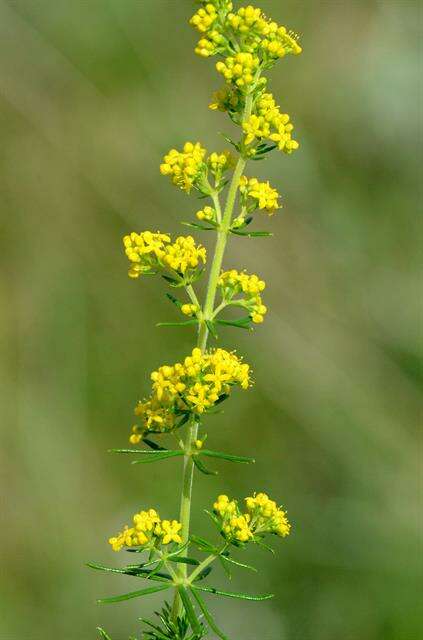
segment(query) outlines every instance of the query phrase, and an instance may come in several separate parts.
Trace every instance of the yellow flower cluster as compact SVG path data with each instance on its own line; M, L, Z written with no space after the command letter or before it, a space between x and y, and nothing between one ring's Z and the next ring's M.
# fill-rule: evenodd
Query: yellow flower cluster
M221 53L233 51L234 43L234 35L237 40L236 45L236 50L242 53L248 53L257 55L259 63L263 63L265 67L270 67L276 60L290 53L297 56L302 50L298 42L298 36L265 16L261 9L250 5L240 8L236 13L232 13L232 3L227 0L216 0L212 2L205 1L202 6L190 20L190 24L200 32L202 36L194 52L203 57L207 57Z
M251 497L246 497L245 502L250 519L250 526L255 534L259 534L268 532L277 534L281 537L286 537L290 532L291 526L286 516L286 512L281 508L277 506L276 502L270 499L266 493L258 493Z
M299 148L299 143L291 138L294 127L287 114L282 114L274 99L272 94L263 94L257 102L255 114L251 115L249 119L243 123L243 129L246 136L245 143L250 144L255 140L260 140L267 138L276 143L280 150L288 154Z
M154 233L150 231L145 231L140 233L132 232L131 234L124 236L123 241L125 252L131 264L128 275L133 278L137 278L142 274L154 271L166 253L166 247L171 241L169 236L160 232Z
M256 73L260 63L259 58L251 53L247 52L240 52L233 56L227 57L224 62L220 60L216 65L217 71L223 75L226 81L230 84L234 84L241 90L248 90L254 81Z
M207 161L208 166L214 175L221 175L224 171L232 166L234 162L232 154L228 151L224 151L223 153L219 154L215 152L211 153Z
M202 210L200 210L196 213L196 217L200 220L211 221L215 221L216 219L216 212L214 208L209 206L205 206Z
M183 275L197 268L201 262L206 263L206 249L201 245L196 245L193 236L179 236L172 244L170 235L145 231L140 233L133 232L123 238L123 242L126 254L131 264L128 274L131 278L137 278L144 273L152 273L161 268L168 268Z
M165 157L160 167L161 175L167 175L171 177L173 183L189 193L201 177L205 167L204 162L206 151L199 142L196 143L186 142L181 152L175 149L171 149Z
M190 20L190 24L196 28L200 33L206 33L217 19L218 15L215 5L209 2L205 6L201 8L194 14Z
M181 306L181 311L184 315L191 316L196 316L199 310L199 306L196 304L185 304Z
M109 541L114 551L119 551L124 547L145 546L151 548L161 545L167 545L173 542L180 544L182 540L179 533L181 529L181 524L175 520L161 520L157 512L153 508L146 511L142 511L134 515L132 527L125 526L123 530L115 536L110 538Z
M230 542L237 544L252 541L268 533L284 537L288 535L291 527L286 517L286 513L280 508L264 493L260 493L251 497L247 497L245 501L247 512L242 514L236 500L231 500L225 495L219 495L213 506L214 513L220 518L222 535Z
M261 293L265 288L265 282L259 279L257 275L250 275L245 272L239 272L235 270L232 270L221 273L218 283L222 291L223 300L232 301L235 295L244 294L245 298L243 300L244 305L249 311L252 321L258 324L263 322L264 316L267 312L267 308L262 302Z
M240 180L240 193L255 200L255 208L259 208L260 210L264 210L270 215L274 214L277 209L280 208L279 203L279 195L278 191L270 186L269 182L259 182L257 178L248 178L244 175Z
M180 417L189 414L200 415L213 407L221 395L230 394L232 387L238 386L246 390L250 385L250 367L233 353L220 348L204 353L198 348L194 348L190 356L185 357L184 362L171 365L164 365L151 374L152 386L152 394L148 400L139 402L134 413L142 419L142 425L133 427L133 432L130 438L130 443L137 444L142 438L143 434L149 431L157 433L171 431L175 428Z
M201 262L206 263L206 249L201 245L196 245L194 238L191 236L181 236L176 239L174 243L167 246L165 255L163 259L164 264L173 270L184 275L187 271L197 268Z
M284 26L280 26L275 22L265 17L261 9L250 6L240 8L236 14L232 13L228 15L228 22L235 33L239 33L243 38L243 45L247 51L260 51L265 62L267 57L273 59L281 58L290 53L298 55L302 50L297 41L298 37L292 32L288 32Z
M226 14L233 9L232 4L229 0L213 0L209 2L203 2L203 6L194 14L190 20L190 24L200 32L202 37L199 40L195 49L195 53L202 57L208 57L214 55L227 49L229 44L225 32L225 25L220 18L219 13Z

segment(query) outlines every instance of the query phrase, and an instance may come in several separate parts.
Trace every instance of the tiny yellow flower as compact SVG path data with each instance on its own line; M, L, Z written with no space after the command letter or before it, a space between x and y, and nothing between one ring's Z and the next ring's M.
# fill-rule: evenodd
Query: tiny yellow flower
M180 544L182 541L181 537L179 533L182 527L181 523L175 520L172 521L166 520L161 521L162 536L163 534L162 543L166 545L172 542Z

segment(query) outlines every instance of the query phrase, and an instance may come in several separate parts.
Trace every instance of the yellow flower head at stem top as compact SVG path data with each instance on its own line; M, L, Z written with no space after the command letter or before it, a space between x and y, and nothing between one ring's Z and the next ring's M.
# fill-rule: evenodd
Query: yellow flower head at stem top
M203 353L196 347L182 362L163 366L151 374L152 386L151 396L146 400L139 402L135 409L135 415L141 419L141 424L133 427L130 443L137 444L147 432L158 433L169 432L185 423L191 414L198 418L204 413L210 410L222 396L229 395L233 387L238 386L246 390L250 385L250 366L246 364L234 353L220 348Z
M125 526L123 530L115 536L110 538L109 541L114 551L119 551L124 547L130 548L137 546L153 549L157 549L162 545L167 545L173 542L180 544L182 540L179 533L181 529L181 524L177 521L161 520L157 512L153 509L136 513L133 517L133 527Z
M261 9L250 5L240 8L236 13L232 13L233 5L229 0L216 0L212 2L204 0L203 5L190 20L190 24L201 33L201 37L195 49L196 54L206 58L218 54L237 52L255 54L258 63L265 68L270 68L276 61L288 54L298 55L302 50L298 42L298 36L265 16Z
M170 236L159 232L155 233L146 231L138 233L133 232L123 238L123 242L126 254L131 264L128 274L131 278L137 278L141 275L155 273L160 270L170 269L182 277L193 273L202 264L206 263L206 249L201 245L197 245L192 236L180 236L172 243Z
M222 535L230 542L238 546L248 542L260 540L266 534L274 534L285 538L290 532L291 526L288 521L284 510L273 501L264 493L258 493L251 497L245 498L246 512L242 513L237 500L231 500L225 495L219 495L213 506L213 510L220 523Z

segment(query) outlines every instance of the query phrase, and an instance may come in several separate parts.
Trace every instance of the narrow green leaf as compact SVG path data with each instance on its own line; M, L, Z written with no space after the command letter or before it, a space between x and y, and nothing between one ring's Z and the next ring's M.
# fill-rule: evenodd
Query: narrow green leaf
M222 132L220 132L220 135L230 144L238 151L239 151L239 144L234 141L228 136Z
M161 446L150 439L144 438L143 437L143 442L152 449L156 451L158 450L163 451L167 450L166 449L166 448Z
M182 303L176 298L170 294L169 293L165 293L166 297L176 306L177 306L179 310L182 306Z
M189 540L186 542L171 553L167 556L170 560L171 559L175 556L177 556L183 552L189 545Z
M171 579L169 575L164 573L158 573L151 576L154 571L143 568L154 563L147 563L139 565L131 565L121 568L112 568L101 565L97 563L87 563L87 566L93 569L111 573L114 573L128 575L150 579L155 581L168 583ZM127 549L128 551L137 552L137 549Z
M221 554L218 558L219 561L221 565L229 580L233 579L232 578L231 570L230 569L225 563L223 560L223 558Z
M212 587L209 587L193 585L192 587L193 589L202 591L216 595L219 595L231 598L241 599L253 601L262 601L270 599L274 597L274 594L266 594L255 596L243 593L239 593L223 591Z
M235 455L210 450L206 449L202 449L199 451L199 455L203 455L208 457L219 458L228 461L236 463L256 463L254 458Z
M180 596L189 621L193 631L201 637L202 631L201 624L196 614L187 590L182 584L178 589L178 591Z
M218 334L216 332L213 322L209 320L205 320L205 323L208 329L212 336L216 339L218 338Z
M199 573L194 580L195 584L197 581L201 581L203 580L212 572L213 568L212 566L208 566Z
M162 278L166 280L171 286L177 287L181 286L181 281L168 275L162 274Z
M238 562L240 561L235 560L231 557L229 555L221 554L221 559L229 563L252 571L256 573L257 573L257 569L254 567L250 565L244 563Z
M254 237L270 237L274 235L273 233L265 231L252 231L246 232L240 231L233 229L231 229L231 233L241 236L253 238Z
M191 593L197 602L208 624L214 633L222 640L229 640L227 636L218 628L212 616L208 610L204 601L198 593L193 589L191 589Z
M254 541L257 545L263 548L268 551L274 555L275 555L275 552L273 548L266 544L256 538L255 537Z
M160 575L160 571L163 567L165 563L164 564L164 560L162 560L158 562L157 566L153 569L151 571L147 578L148 579L153 580L156 575Z
M146 455L139 459L131 462L131 464L135 465L140 464L146 464L155 462L175 457L184 455L183 451L179 450L180 451L166 451L148 452L150 455Z
M111 638L102 628L98 627L97 628L97 629L99 632L102 639L103 640L111 640Z
M216 549L214 545L202 537L191 534L190 537L191 542L192 542L200 549L208 552L212 552L216 551Z
M172 562L185 564L194 566L198 566L200 564L198 560L193 558L180 556L168 556L170 557L168 559Z
M196 319L192 319L192 320L177 322L161 322L156 324L156 327L180 327L193 325L198 324L198 320Z
M272 151L277 148L277 145L269 145L263 144L265 145L259 145L257 148L256 155L255 157L263 155L268 153Z
M199 280L205 271L205 267L202 268L197 270L189 279L186 284L190 284L194 283Z
M98 600L98 604L108 604L127 600L148 595L154 593L162 591L169 589L173 585L170 584L166 585L151 587L144 589L117 596L107 598Z
M182 225L200 230L207 231L215 230L215 227L213 226L207 227L196 223L186 222L181 222Z
M251 320L250 316L248 316L232 321L228 321L219 319L215 321L217 325L218 324L224 326L229 326L237 328L246 329L250 329Z
M217 527L220 532L221 528L221 523L217 517L216 516L216 515L211 512L207 510L204 510L204 511L211 519Z
M192 459L195 465L200 472L206 475L218 475L218 472L213 470L214 471L207 469L207 468L201 461L198 457L198 455L196 455L192 457Z
M135 454L140 454L150 456L171 452L178 452L178 450L172 450L161 448L157 450L139 449L112 449L108 451L114 453Z
M184 414L182 418L176 426L175 429L179 429L189 421L191 415L190 412L188 412Z

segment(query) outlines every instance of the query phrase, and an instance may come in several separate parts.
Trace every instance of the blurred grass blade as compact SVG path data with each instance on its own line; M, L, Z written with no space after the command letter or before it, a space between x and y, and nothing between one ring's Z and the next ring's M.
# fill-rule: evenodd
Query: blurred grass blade
M219 595L231 598L247 600L254 601L262 601L270 599L274 597L274 594L267 594L259 595L255 596L243 593L230 592L224 591L211 587L197 586L196 584L191 587L194 589L202 591L216 595Z
M132 592L118 596L116 596L98 600L98 604L107 604L114 603L145 596L151 594L169 589L173 585L170 584L161 586L151 587L137 591Z
M229 640L227 636L218 628L212 616L208 610L205 603L199 594L193 589L191 589L191 593L197 602L207 622L210 627L216 634L222 640Z
M102 628L98 627L97 628L97 629L99 632L102 639L103 640L111 640L111 638Z

